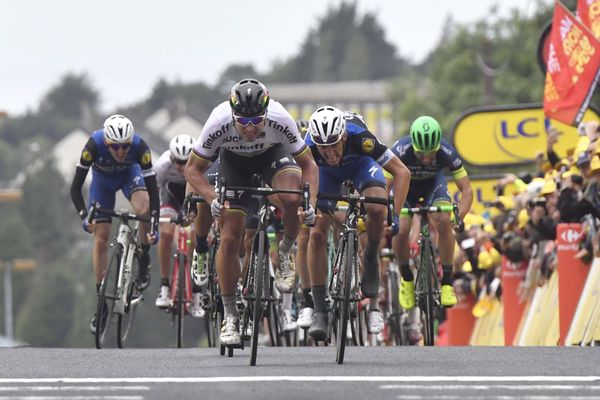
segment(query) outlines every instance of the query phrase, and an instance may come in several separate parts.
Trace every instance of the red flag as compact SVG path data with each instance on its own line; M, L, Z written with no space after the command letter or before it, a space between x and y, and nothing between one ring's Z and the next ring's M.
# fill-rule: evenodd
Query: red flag
M600 40L600 0L578 0L577 7L577 15L582 23L589 29L590 29L596 38Z
M580 122L589 104L590 100L600 76L600 43L560 2L556 0L550 38L549 54L544 91L544 112L549 117L567 124L576 125Z

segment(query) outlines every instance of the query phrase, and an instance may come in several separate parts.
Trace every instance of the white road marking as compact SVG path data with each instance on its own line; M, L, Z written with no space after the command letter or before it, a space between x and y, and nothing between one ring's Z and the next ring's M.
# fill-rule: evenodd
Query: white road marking
M595 390L600 390L600 385L580 385L582 386L574 385L509 385L505 384L495 385L480 385L476 384L472 385L429 385L393 384L391 385L381 385L379 389L408 390L471 390L480 391L493 389L512 390Z
M129 400L142 400L145 398L142 396L66 396L61 396L0 396L0 400L66 400Z
M323 381L336 382L405 382L410 384L417 382L430 382L434 383L445 382L573 382L600 382L600 376L229 376L225 377L128 377L106 378L70 378L66 377L58 378L0 378L0 384L13 383L22 383L26 384L39 383L165 383L209 383L232 382L274 382L278 381L297 382L319 382Z
M0 386L0 392L15 391L145 391L150 390L149 386Z
M507 396L503 395L499 396L482 395L476 396L454 395L442 395L438 396L424 395L425 396L417 395L401 395L396 397L400 400L422 400L420 399L429 400L474 400L478 399L491 400L489 399L498 400L523 400L524 396ZM528 400L597 400L598 396L557 396L535 395L528 395L524 397Z

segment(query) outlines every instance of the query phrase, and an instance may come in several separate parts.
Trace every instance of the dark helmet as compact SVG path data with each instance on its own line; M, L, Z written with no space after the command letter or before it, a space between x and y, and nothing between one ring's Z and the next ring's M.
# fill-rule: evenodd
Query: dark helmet
M243 79L232 87L231 91L229 101L231 107L234 114L239 116L250 117L258 116L263 114L266 112L269 101L269 96L267 88L261 83L254 79Z

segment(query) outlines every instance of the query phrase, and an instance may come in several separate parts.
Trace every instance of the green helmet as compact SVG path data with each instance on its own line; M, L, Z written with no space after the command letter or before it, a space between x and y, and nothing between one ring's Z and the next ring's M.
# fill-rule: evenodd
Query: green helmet
M442 132L439 123L433 118L429 116L420 116L415 120L411 126L410 131L412 145L416 151L427 152L436 151L439 149L442 135Z

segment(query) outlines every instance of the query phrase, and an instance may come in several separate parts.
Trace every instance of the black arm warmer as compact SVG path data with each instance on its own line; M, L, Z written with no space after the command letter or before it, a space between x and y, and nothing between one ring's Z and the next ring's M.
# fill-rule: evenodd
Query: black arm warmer
M85 202L83 198L82 192L82 188L86 178L88 170L79 166L77 166L73 179L70 190L72 201L77 211L79 216L83 219L87 216L87 212Z
M148 193L149 199L150 213L152 216L152 212L155 211L156 219L156 224L158 224L158 218L160 206L160 201L157 180L155 175L151 175L144 178L145 183Z

